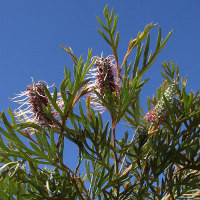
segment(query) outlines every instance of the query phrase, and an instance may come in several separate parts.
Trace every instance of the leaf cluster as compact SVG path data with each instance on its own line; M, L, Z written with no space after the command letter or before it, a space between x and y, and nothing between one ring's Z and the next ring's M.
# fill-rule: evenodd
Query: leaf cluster
M104 95L100 94L95 88L90 87L91 80L87 78L87 74L95 64L96 59L92 59L92 50L89 50L85 63L82 55L78 59L70 47L60 47L68 53L74 63L72 72L65 67L64 78L59 88L55 87L52 94L44 84L43 88L49 105L40 107L54 125L36 123L16 118L15 113L10 109L0 114L0 199L17 199L21 200L28 199L85 199L89 200L96 199L102 200L153 199L169 200L174 199L200 198L200 178L199 174L200 160L199 126L200 116L200 94L192 91L188 93L186 89L187 79L180 78L179 69L173 62L166 62L162 64L163 69L161 73L164 79L161 85L155 92L152 98L147 97L147 106L150 113L162 102L162 122L158 124L149 124L145 118L146 114L140 100L140 93L149 79L143 79L144 75L152 65L160 52L166 44L172 33L167 34L166 39L162 39L161 28L159 27L154 51L150 51L150 31L157 26L151 23L146 26L143 31L138 33L136 38L129 41L127 51L121 62L118 56L119 33L117 29L118 16L106 6L104 10L105 24L98 16L97 19L101 27L98 31L111 48L116 62L117 73L116 83L119 87L117 92L112 93L104 88ZM67 140L74 143L78 150L78 165L71 170L66 164L66 157L64 153ZM91 97L92 93L96 95L106 111L105 113L96 112L91 105ZM166 94L175 82L175 87L173 95L169 98ZM135 56L132 62L128 63L128 59L135 48ZM56 119L52 113L53 108L59 115ZM110 120L106 122L105 114Z

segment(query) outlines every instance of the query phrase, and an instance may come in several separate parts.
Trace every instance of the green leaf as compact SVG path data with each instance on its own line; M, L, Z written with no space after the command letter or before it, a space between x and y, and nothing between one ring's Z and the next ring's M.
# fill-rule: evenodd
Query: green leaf
M103 105L109 110L111 114L115 117L117 116L116 110L114 110L110 104L111 103L109 103L106 101L104 99L98 92L94 90L95 93L102 102Z
M45 153L38 148L34 143L29 141L29 142L31 146L35 151L35 153L34 154L39 156L41 160L42 159L48 159L48 158Z
M118 15L114 17L113 27L112 30L111 34L114 35L116 29L118 17Z
M71 114L70 116L70 120L72 125L75 129L75 130L79 130L78 125L77 127L76 121L74 117L75 116Z
M99 23L103 28L105 30L108 32L108 29L107 28L103 23L97 15L97 19Z
M13 125L15 125L15 118L13 113L11 109L9 108L8 107L7 111L9 114L11 118Z
M161 36L160 37L161 31L159 28L158 38L157 41L157 45L160 45L159 48L158 49L157 48L155 52L151 57L146 65L142 67L142 68L139 73L139 77L142 77L143 75L150 67L154 62L157 57L159 52L160 52L167 42L172 33L172 31L170 32L162 44L161 45L159 43L158 39L159 40Z
M43 141L42 143L43 140L42 135L36 131L35 132L34 134L37 140L38 144L40 148L40 151L44 153Z
M136 94L136 89L137 79L135 78L136 79L132 80L131 90L130 90L131 92L127 94L125 99L124 99L122 107L120 113L119 111L120 115L119 113L117 120L119 121L124 114L127 110L130 104L133 99L133 98ZM129 81L126 83L129 84Z
M15 135L15 133L11 125L7 119L4 112L2 112L2 115L1 113L3 120L4 124L6 127L8 131L11 135Z
M43 140L43 144L46 149L48 153L49 160L50 160L52 159L51 152L52 154L51 149L49 143L46 137L47 137L45 132L44 130L42 136Z
M110 41L105 35L102 30L97 29L97 30L99 33L110 46L112 45Z
M90 172L91 174L90 167L89 161L85 160L85 167L88 181L91 183L91 177Z
M20 123L15 125L21 129L30 128L32 128L37 130L41 132L44 130L40 127L40 126L34 123L28 122L24 122L26 123Z
M7 193L2 190L0 190L0 197L2 200L6 200L8 196Z
M54 90L53 99L52 97L45 85L43 83L43 86L45 93L53 106L58 113L62 116L63 116L63 113L59 107L56 102L57 98L57 90L55 86ZM51 112L51 108L50 106L50 110Z
M53 100L56 104L57 96L57 90L56 85L54 88Z
M115 39L115 45L114 43L115 49L117 49L119 41L119 32L117 32Z
M193 93L192 90L189 96L188 105L188 110L190 108L192 103L193 103L194 99L193 98Z
M68 84L69 80L69 78L67 77L65 77L61 84L60 89L61 95L63 99L64 103L68 102L67 101L66 92L66 90L65 90Z
M166 106L170 113L173 113L173 111L171 107L169 102L165 96L166 95L163 95L163 99Z
M147 40L146 41L144 53L143 60L143 66L145 66L147 62L147 58L149 49L150 37L149 33L147 36Z
M161 29L159 25L158 37L157 35L157 41L156 50L160 48L161 40Z
M68 53L75 64L76 66L78 61L73 51L70 47L68 48L61 45L61 48L67 52Z
M189 98L186 92L184 87L182 88L182 92L184 103L184 107L186 115L189 115L189 106L188 101L189 103ZM191 101L191 100L190 99L190 101Z
M101 131L103 127L103 123L102 118L100 113L98 111L98 117L99 127Z
M105 6L104 11L104 15L106 18L107 20L109 17L109 10L108 6Z
M113 9L112 9L109 20L110 24L113 20L114 13ZM108 14L109 16L109 11Z
M57 154L55 153L58 152L58 150L55 144L54 137L54 130L55 129L51 128L50 133L51 147L51 151L52 149L53 155ZM53 158L56 160L56 157Z
M143 44L142 47L140 42L139 42L137 47L137 51L134 63L133 70L132 78L135 78L138 67L138 66L140 59L143 49Z
M85 78L86 75L90 69L93 65L96 60L96 58L93 59L91 63L90 64L92 53L92 49L90 50L88 50L88 54L86 63L85 63L81 77L80 83L81 82L83 82Z
M14 191L13 182L15 180L11 179L9 181L9 200L13 200L13 189Z
M79 103L79 111L83 120L84 120L85 125L91 124L90 123L89 119L85 116L80 100Z
M170 32L169 33L165 39L162 43L159 49L159 51L161 51L163 47L164 47L171 36L173 32L173 30Z

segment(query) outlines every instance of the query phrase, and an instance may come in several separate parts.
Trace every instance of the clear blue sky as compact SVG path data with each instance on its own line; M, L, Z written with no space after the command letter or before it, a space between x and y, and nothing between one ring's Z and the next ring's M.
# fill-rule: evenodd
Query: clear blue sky
M0 66L1 70L0 87L1 94L0 103L0 110L6 110L8 106L15 108L18 106L8 100L8 97L14 97L14 93L18 93L26 89L26 85L31 83L31 76L35 81L44 80L50 84L55 82L58 87L64 76L64 65L72 69L72 63L69 56L60 48L60 45L69 46L72 48L78 57L82 54L86 59L88 48L93 48L93 55L100 55L103 50L105 56L111 54L111 51L95 29L99 26L95 16L103 17L103 9L107 3L110 8L114 8L115 14L119 14L118 23L118 29L120 33L119 54L120 64L126 51L130 39L136 37L138 31L142 31L146 24L151 22L158 23L161 27L164 38L170 30L174 30L173 35L166 46L159 55L157 60L153 65L147 75L151 77L151 79L144 88L142 99L145 103L147 96L151 96L162 81L160 73L162 61L173 60L175 64L179 65L181 73L184 77L187 73L189 77L188 84L188 89L198 90L200 83L199 73L200 71L200 65L199 61L200 53L200 1L196 0L114 0L110 1L100 0L78 0L74 1L60 0L36 0L32 1L22 0L0 0ZM157 27L152 33L151 47L155 49L155 39L157 32Z

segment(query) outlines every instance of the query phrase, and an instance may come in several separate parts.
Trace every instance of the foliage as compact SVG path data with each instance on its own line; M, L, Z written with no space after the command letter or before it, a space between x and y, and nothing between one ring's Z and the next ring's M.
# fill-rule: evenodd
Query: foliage
M164 40L161 35L161 30L159 26L155 51L149 51L150 45L150 32L157 24L148 24L143 31L138 33L137 37L129 42L127 51L120 65L118 54L119 32L116 31L118 17L106 6L104 10L105 22L96 17L102 28L97 30L112 49L116 68L115 80L110 78L114 70L104 58L96 58L91 60L93 50L88 50L88 54L85 64L82 57L77 58L71 48L61 46L71 57L74 63L72 76L71 71L65 68L65 76L60 87L60 93L54 86L54 93L50 93L49 88L44 83L42 88L33 82L31 93L27 93L29 99L27 103L32 105L30 98L34 97L36 109L40 109L40 116L32 110L32 117L25 112L8 110L8 114L0 113L1 124L0 131L0 199L15 199L19 200L32 199L67 199L97 199L101 200L112 199L124 200L133 199L160 199L164 200L177 199L200 199L200 160L199 151L200 145L199 141L200 131L200 94L192 91L188 94L186 90L187 77L184 79L179 77L179 68L172 63L164 62L162 74L164 80L152 98L148 98L147 103L149 112L146 116L140 104L140 94L148 79L142 79L145 73L154 62L160 52L167 42L173 32L170 32ZM65 163L63 153L66 139L72 142L79 148L79 163L74 169L70 169ZM105 86L99 90L100 85L92 87L92 81L87 75L92 69L94 65L102 67L96 70L97 77L103 78L100 83L115 81L115 89ZM91 104L91 100L95 94L95 100L103 106L103 110L97 111ZM128 57L134 49L136 53L134 62L128 64ZM111 122L105 122L102 111L109 113ZM74 106L79 108L79 112L75 111ZM100 73L99 69L106 70ZM42 115L47 120L43 121ZM127 131L122 132L128 126ZM118 128L123 125L123 129Z

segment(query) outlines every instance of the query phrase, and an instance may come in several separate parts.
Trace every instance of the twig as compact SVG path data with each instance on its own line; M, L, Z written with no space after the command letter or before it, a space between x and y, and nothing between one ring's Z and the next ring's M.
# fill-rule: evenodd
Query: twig
M113 148L115 149L116 147L116 141L115 134L116 122L114 118L113 117L112 115L112 121L113 135ZM118 160L117 153L115 151L115 150L114 151L113 149L114 155L115 164L116 176L118 173Z

